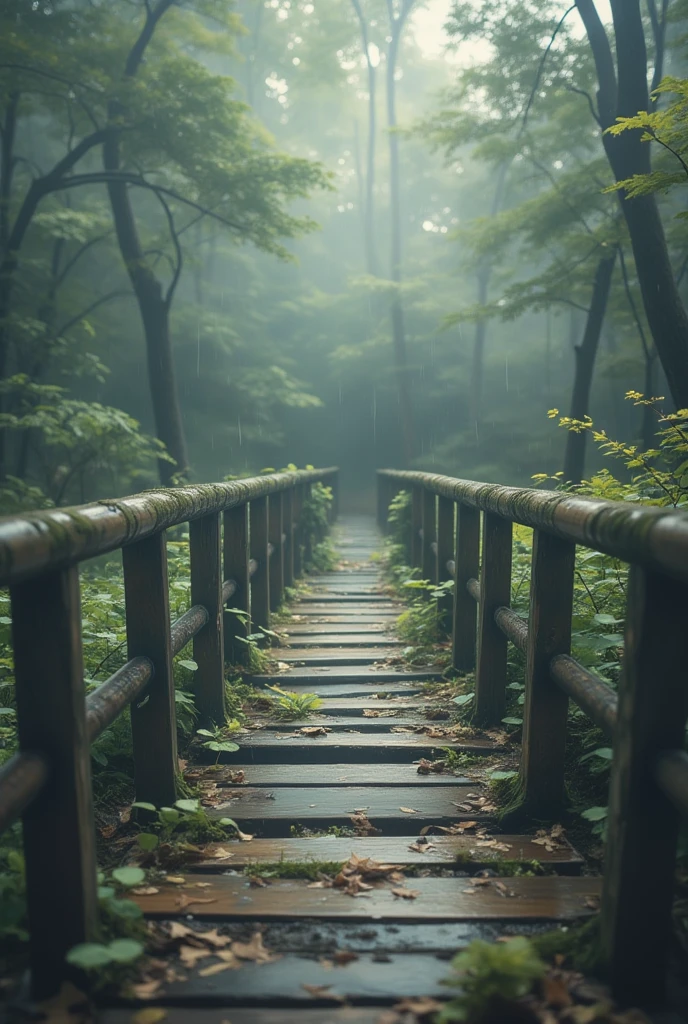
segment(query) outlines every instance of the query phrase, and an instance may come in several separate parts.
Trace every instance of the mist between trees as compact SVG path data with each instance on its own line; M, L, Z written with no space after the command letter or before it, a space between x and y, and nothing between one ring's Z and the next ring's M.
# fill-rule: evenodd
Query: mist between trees
M663 416L688 407L688 297L686 0L611 0L611 7L596 0L427 0L135 0L4 0L0 10L0 482L3 511L76 502L182 480L210 480L290 463L341 464L351 501L366 504L375 466L413 467L508 483L528 483L535 473L577 483L601 469L613 438L623 463L658 447ZM441 47L427 47L420 8L445 24ZM624 481L634 475L632 465L613 470Z

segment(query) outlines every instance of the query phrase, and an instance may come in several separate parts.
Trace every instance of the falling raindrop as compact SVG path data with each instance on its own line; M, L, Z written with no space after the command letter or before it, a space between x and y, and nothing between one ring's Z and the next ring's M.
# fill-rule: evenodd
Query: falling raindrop
M376 417L377 413L376 402L376 391L374 388L373 393L373 403L372 407L373 427L373 439L376 443Z
M200 322L197 329L197 368L196 366L197 379L200 375L200 347L201 341Z
M506 392L510 391L509 390L509 374L508 355L505 355L505 384Z
M238 417L238 426L239 444L241 447L242 443L242 434L240 417Z

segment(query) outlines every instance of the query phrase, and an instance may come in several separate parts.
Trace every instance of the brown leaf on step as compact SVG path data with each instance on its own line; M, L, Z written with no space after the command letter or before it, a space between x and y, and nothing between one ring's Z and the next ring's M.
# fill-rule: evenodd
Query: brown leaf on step
M135 1013L131 1019L131 1024L157 1024L167 1018L168 1014L167 1010L160 1007L147 1007Z
M564 979L560 974L552 973L544 977L541 982L542 996L545 1002L550 1006L556 1009L561 1009L571 1005L572 999L567 985Z
M398 1013L410 1013L419 1016L424 1016L442 1010L444 1004L436 1000L429 997L414 997L412 998L405 998L398 1003L393 1005L393 1009Z
M194 934L196 938L216 948L223 948L230 944L231 939L227 936L219 934L217 928L214 929L195 933Z
M143 886L145 887L136 888L131 890L132 894L137 895L153 895L159 893L160 890L158 888L151 886Z
M599 911L600 907L600 899L599 895L595 894L586 895L583 901L584 906L589 909L595 911Z
M393 896L409 900L416 899L420 894L420 890L414 890L403 888L395 888L391 890Z
M217 902L217 898L194 896L190 896L183 893L175 900L175 906L179 909L184 909L189 906L195 904L208 904Z
M201 977L209 977L227 970L240 968L240 962L234 958L229 962L222 961L199 970L198 974Z
M362 835L369 835L380 834L380 830L371 824L366 814L364 813L356 813L351 816L351 821L357 834Z
M215 847L211 848L209 847L203 850L203 856L209 859L215 859L220 860L229 859L235 855L224 847Z
M191 968L195 967L196 963L201 960L213 955L213 951L207 948L201 948L193 946L182 945L179 950L179 955L181 960L185 967Z
M418 813L416 809L401 806L400 805L399 810L403 812L403 813L412 814Z
M254 876L249 876L249 883L251 887L259 887L261 888L268 887L269 882L260 876Z
M232 943L231 950L234 955L243 960L249 960L258 963L267 963L277 960L281 958L280 954L273 953L264 946L262 932L256 931L248 943L244 943L236 941Z
M359 959L359 954L346 950L338 950L333 954L332 959L336 966L344 966Z
M516 893L512 890L508 889L506 885L502 882L498 880L494 880L493 883L494 887L501 896L506 897L515 897Z
M308 883L307 887L309 888L318 889L331 888L334 884L332 879L322 879L314 882Z
M160 990L162 983L162 979L146 979L145 981L132 985L132 991L136 998L144 1000L153 998Z
M301 987L311 995L314 999L328 999L340 1003L346 1003L346 998L342 995L330 992L331 985L316 985L302 984Z
M185 938L191 936L196 936L196 932L188 926L176 921L172 921L169 925L168 933L170 938L173 939Z
M547 852L553 852L560 849L565 849L568 845L565 839L565 831L562 825L555 825L549 831L540 829L536 833L536 837L531 841L535 844L544 846Z
M423 827L422 827L419 834L423 837L427 836L427 835L433 827L437 827L433 825L427 825Z
M330 728L319 726L314 726L310 727L302 727L299 731L300 734L308 737L316 737L326 735L331 732Z
M422 842L418 841L409 845L408 848L411 852L424 853L436 848L434 843L426 842Z
M253 840L254 836L253 834L247 834L237 829L237 835L240 840L244 842L249 842Z
M380 717L381 713L380 711L371 709L363 709L363 717Z
M186 880L185 878L181 876L167 875L165 880L170 883L181 885L185 884Z

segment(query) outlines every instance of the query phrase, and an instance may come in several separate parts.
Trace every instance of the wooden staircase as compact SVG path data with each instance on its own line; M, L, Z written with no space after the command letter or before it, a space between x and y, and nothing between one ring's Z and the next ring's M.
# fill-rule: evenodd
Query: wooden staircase
M407 998L447 998L443 982L452 954L473 939L528 934L573 922L595 912L600 881L580 875L582 859L562 837L536 843L533 835L500 835L479 760L468 765L465 776L418 771L420 759L435 760L446 747L484 759L504 754L498 735L448 739L424 713L424 683L437 679L437 673L404 671L385 662L399 648L392 629L402 606L384 591L379 569L370 556L381 545L371 518L342 518L336 536L341 562L337 570L309 578L310 589L292 606L287 645L271 653L288 667L279 674L253 677L256 689L276 684L298 693L316 693L324 701L317 715L300 722L269 721L259 715L259 726L238 737L242 748L234 755L223 755L220 769L193 767L191 776L217 786L211 814L234 819L250 841L219 844L191 871L183 871L153 892L134 896L148 918L156 921L168 967L161 983L141 992L140 1006L167 1007L166 1023L319 1024L338 1021L372 1024L382 1011ZM546 873L498 876L502 862L540 863ZM257 931L268 954L244 958L231 952L253 941ZM112 1024L132 1020L132 1006L108 1010L103 1019Z

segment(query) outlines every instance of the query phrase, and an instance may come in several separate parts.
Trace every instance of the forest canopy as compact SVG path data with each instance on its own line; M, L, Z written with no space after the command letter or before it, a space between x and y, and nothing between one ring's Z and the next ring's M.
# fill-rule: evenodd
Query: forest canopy
M536 473L578 483L605 457L586 448L588 421L611 437L652 449L660 417L688 406L687 236L684 196L688 177L685 58L688 6L681 0L564 4L553 0L240 0L121 0L6 0L0 13L0 483L4 510L76 502L153 484L212 479L287 463L341 464L354 489L367 493L375 465L403 465L507 482L527 482ZM546 413L561 408L573 430L559 431ZM655 405L624 401L627 391L663 400Z

